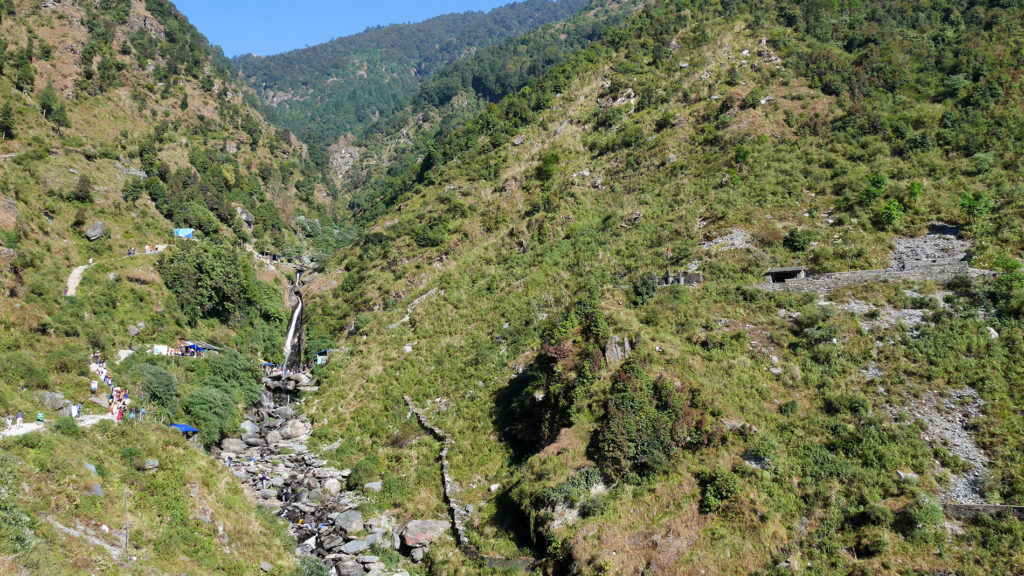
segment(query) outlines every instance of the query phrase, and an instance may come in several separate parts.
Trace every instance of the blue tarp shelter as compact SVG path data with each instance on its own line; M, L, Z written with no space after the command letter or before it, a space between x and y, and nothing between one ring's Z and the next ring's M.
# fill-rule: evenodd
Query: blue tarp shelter
M178 430L183 433L187 434L192 433L198 433L199 431L198 429L186 424L171 423L169 426Z
M179 228L174 230L174 236L178 238L190 239L194 239L194 234L195 230L191 228Z

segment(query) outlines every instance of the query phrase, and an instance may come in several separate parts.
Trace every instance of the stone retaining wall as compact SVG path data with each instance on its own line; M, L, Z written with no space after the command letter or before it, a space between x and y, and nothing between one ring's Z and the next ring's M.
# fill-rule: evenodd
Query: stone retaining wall
M930 266L922 266L901 270L890 269L829 273L778 283L763 283L755 286L766 291L783 291L824 294L836 289L853 284L882 281L891 282L931 280L940 283L946 283L961 275L972 277L986 276L995 274L990 271L971 268L965 261L948 264L938 264Z
M973 519L982 516L991 516L998 515L1002 513L1009 513L1015 516L1019 519L1024 520L1024 506L994 505L952 504L948 504L943 507L946 515L956 518L962 518Z

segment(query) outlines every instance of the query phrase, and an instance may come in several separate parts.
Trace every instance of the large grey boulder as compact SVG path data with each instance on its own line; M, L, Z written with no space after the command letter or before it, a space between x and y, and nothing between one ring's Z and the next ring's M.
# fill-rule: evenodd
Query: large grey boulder
M342 530L347 534L357 533L363 530L363 517L361 512L357 510L349 510L337 516L335 520L334 519L335 526Z
M53 393L48 391L44 391L36 397L49 408L53 410L60 410L70 405L70 401L66 400L61 392Z
M282 437L280 433L276 430L268 433L266 439L267 444L272 446L278 444L282 441Z
M322 488L324 493L330 496L335 496L341 491L342 487L341 482L334 478L328 478L324 483Z
M240 429L243 433L250 434L255 434L259 432L259 427L251 421L247 420L240 425Z
M357 562L353 561L345 561L335 565L335 573L339 576L362 576L364 572L363 566Z
M19 213L14 200L0 194L0 230L13 231L16 226Z
M360 540L354 540L349 542L342 546L340 550L344 553L353 555L358 554L363 551L369 548L370 544L364 541Z
M159 468L159 461L156 459L147 459L136 468L141 471L153 471Z
M98 239L103 236L105 229L103 223L98 221L92 225L84 231L86 238L91 241L94 241Z
M294 439L303 436L307 431L305 424L298 420L291 420L283 426L280 431L281 437L284 439Z
M449 528L448 522L435 520L427 520L423 521L411 521L401 533L401 540L403 545L409 548L416 548L428 545L443 533Z
M287 420L293 418L295 414L295 412L293 408L289 406L284 406L277 408L275 412L278 417Z
M247 445L242 440L235 438L227 438L222 441L221 446L221 450L238 453L243 452L247 449Z

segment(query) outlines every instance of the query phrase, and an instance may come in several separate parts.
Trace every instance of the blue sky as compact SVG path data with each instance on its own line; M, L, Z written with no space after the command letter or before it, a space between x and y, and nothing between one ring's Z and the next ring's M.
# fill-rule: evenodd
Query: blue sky
M173 0L178 9L214 44L221 46L227 56L249 53L268 55L322 43L331 39L360 32L369 26L417 22L442 14L475 10L487 10L512 2L512 0L234 0Z

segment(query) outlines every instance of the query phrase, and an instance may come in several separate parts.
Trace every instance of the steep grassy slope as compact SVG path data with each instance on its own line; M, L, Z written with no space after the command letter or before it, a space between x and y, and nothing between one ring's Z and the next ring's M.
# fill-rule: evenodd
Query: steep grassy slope
M128 428L98 426L85 433L64 422L61 433L50 431L2 441L0 528L0 572L45 574L120 573L257 573L259 561L270 561L281 574L293 567L292 550L276 519L258 513L222 467L166 429L166 421L197 421L215 409L220 419L203 428L208 442L233 429L239 408L253 401L251 388L259 383L251 363L260 358L280 360L287 317L285 267L274 270L255 262L243 245L290 256L332 250L339 233L329 233L329 204L301 144L270 127L243 99L229 64L167 1L4 2L0 88L0 152L0 413L44 412L51 423L59 416L44 404L44 392L59 392L92 414L106 410L89 402L89 354L99 349L111 362L120 350L152 344L176 345L178 338L201 339L247 354L248 360L229 354L231 366L192 362L137 368L159 360L139 358L112 369L117 381L150 411L153 422ZM115 559L97 540L118 548L127 489L135 563ZM62 295L71 270L93 259L73 297ZM174 227L195 227L198 242L173 242ZM162 462L158 472L143 475L134 466L153 456ZM103 233L91 242L85 234L98 221ZM144 246L170 245L162 254L145 254ZM83 458L97 467L95 476L83 466ZM95 481L105 496L89 495ZM241 217L252 214L251 229ZM56 524L78 531L65 534Z
M439 16L416 24L400 24L370 29L362 33L333 40L324 44L268 57L249 55L235 57L234 63L254 89L268 118L302 136L309 134L330 143L347 134L356 133L379 118L403 107L422 84L448 65L479 50L571 15L583 5L585 0L525 0L487 11Z
M805 573L809 574L1000 573L1019 569L1022 524L1011 517L960 521L945 518L938 503L968 466L939 441L925 441L921 403L968 385L987 402L973 424L974 438L991 460L978 492L988 501L1024 504L1019 456L1020 394L1012 384L1021 364L1020 181L1020 8L980 4L848 6L840 9L812 2L787 5L667 1L651 5L529 86L439 142L407 186L393 191L397 206L337 259L337 272L318 278L310 303L309 336L340 341L319 395L308 407L324 445L345 439L331 459L383 478L385 488L376 505L415 515L439 510L439 487L420 471L436 450L408 419L402 396L407 393L455 441L449 452L459 503L471 505L470 541L488 555L538 554L550 573ZM753 289L767 267L801 263L820 271L884 268L897 235L919 236L936 220L957 225L974 244L973 265L1004 271L997 279L956 281L947 291L931 282L855 286L821 297ZM693 264L706 278L699 288L654 288L654 275ZM868 323L886 310L921 309L925 322L914 327ZM439 548L430 554L433 571L477 570L470 560ZM611 336L628 337L636 349L627 364L607 360L604 347ZM738 230L736 249L713 242ZM881 309L857 313L850 297ZM896 470L916 473L916 481L899 481Z

